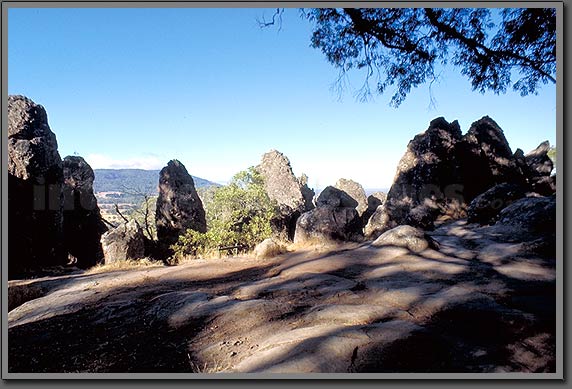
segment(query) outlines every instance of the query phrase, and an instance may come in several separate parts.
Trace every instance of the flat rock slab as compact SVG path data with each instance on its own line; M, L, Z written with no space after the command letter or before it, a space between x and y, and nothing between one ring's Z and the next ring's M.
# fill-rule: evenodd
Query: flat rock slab
M555 259L536 256L527 251L527 244L496 241L480 227L462 221L441 226L430 234L439 244L439 251L429 248L416 253L405 247L371 247L367 244L349 244L322 250L302 249L265 260L243 257L194 261L180 266L147 268L96 274L78 274L10 282L11 308L9 315L9 372L216 372L278 373L369 372L550 372L555 370Z

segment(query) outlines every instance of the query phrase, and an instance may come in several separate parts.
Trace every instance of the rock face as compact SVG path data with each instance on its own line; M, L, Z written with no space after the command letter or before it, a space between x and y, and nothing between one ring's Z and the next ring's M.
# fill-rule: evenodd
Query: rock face
M316 201L318 207L330 206L331 207L339 207L358 208L358 202L346 192L340 189L330 186L326 186L320 193Z
M357 210L360 218L368 208L368 200L366 196L365 192L362 186L358 183L352 180L348 179L341 178L336 182L335 187L340 190L344 191L346 193L357 202L356 210Z
M310 243L334 241L359 241L363 238L362 231L361 220L355 208L351 207L318 206L318 207L301 215L297 221L294 239L294 243Z
M497 222L492 227L497 230L502 231L506 236L510 236L513 241L526 241L533 237L554 236L556 229L556 195L542 197L528 197L520 199L514 202L500 211Z
M371 245L375 247L395 246L406 248L414 252L420 252L431 246L428 238L422 230L408 225L401 225L385 232L376 239Z
M279 214L272 222L274 232L280 239L293 239L296 222L301 213L305 212L313 208L312 199L314 194L312 190L307 187L307 179L303 175L299 180L295 177L288 159L285 155L274 149L263 155L261 163L256 168L263 178L266 191L270 199L277 202L279 209Z
M469 205L467 212L469 222L472 223L489 224L493 223L501 210L515 201L525 196L525 189L523 186L514 184L503 183L493 187L475 198Z
M398 225L406 224L425 229L432 229L434 220L440 215L455 215L463 205L462 181L459 172L458 162L455 152L455 147L461 139L461 132L458 122L449 123L443 118L437 118L431 122L428 129L423 133L416 136L409 142L406 153L399 162L394 182L388 193L384 208L387 216L379 219L384 219L384 224L375 229L382 232Z
M8 214L10 230L8 259L9 277L13 278L28 272L48 266L65 264L67 260L63 246L63 216L62 212L63 200L62 192L63 176L62 162L58 152L56 136L50 129L45 109L24 96L8 96Z
M550 149L550 145L548 141L545 141L525 156L526 168L529 183L533 191L542 195L551 195L555 193L556 187L555 177L551 175L554 166L552 161L548 155Z
M144 234L141 228L135 220L131 220L130 222L121 224L121 225L105 233L102 237L101 241L106 264L122 260L134 260L144 258L145 254L145 239Z
M156 218L157 236L159 244L165 248L177 242L179 236L189 229L201 232L206 232L206 218L204 208L195 188L194 181L182 163L177 160L171 160L166 167L161 170L159 181L159 193L157 201L156 214Z
M459 125L456 121L449 123L443 118L434 119L425 132L414 137L399 164L395 178L382 209L375 212L366 227L366 235L372 238L395 226L405 224L428 230L433 229L436 220L455 219L466 216L467 205L477 196L495 185L505 183L526 186L526 177L523 168L523 158L513 154L501 128L490 117L486 116L472 124L468 132L462 137Z
M363 213L362 218L362 222L365 228L368 224L370 219L379 207L385 203L387 194L383 192L376 192L367 197L367 201L368 205L367 210Z
M81 268L87 268L103 262L104 256L100 240L103 233L107 232L107 228L102 220L99 208L93 190L94 172L87 162L80 156L67 156L63 162L64 185L63 189L64 197L64 240L67 251L77 259L76 265Z
M467 203L483 192L496 185L503 183L526 184L525 176L511 150L502 130L495 121L487 116L473 123L457 147L457 153L461 166L461 176L463 180L463 194Z

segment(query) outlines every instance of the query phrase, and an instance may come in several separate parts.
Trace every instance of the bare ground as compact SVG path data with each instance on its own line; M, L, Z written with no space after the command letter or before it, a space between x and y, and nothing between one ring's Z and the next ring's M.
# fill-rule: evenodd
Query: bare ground
M373 248L367 244L342 246L327 250L303 249L265 261L246 257L196 261L175 267L148 268L95 274L75 274L9 283L9 372L327 372L555 372L555 259L531 254L529 247L522 243L499 243L491 233L459 221L440 227L431 234L440 244L440 249L413 253L401 247Z

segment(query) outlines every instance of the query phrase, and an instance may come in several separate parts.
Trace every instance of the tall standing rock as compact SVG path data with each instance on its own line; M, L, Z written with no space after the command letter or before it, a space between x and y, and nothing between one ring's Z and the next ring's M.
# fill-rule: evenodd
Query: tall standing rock
M385 215L377 215L376 220L383 224L369 227L371 231L375 231L373 238L385 231L398 225L406 224L425 229L433 228L433 223L439 215L452 215L458 213L462 205L462 199L459 192L460 188L461 178L458 173L458 161L455 155L455 148L461 137L461 130L457 121L449 123L443 118L437 118L432 121L425 132L415 136L409 143L406 152L399 162L394 181L387 195L383 208Z
M62 212L63 200L62 190L63 178L62 162L58 152L56 136L50 129L45 109L28 98L19 95L8 97L8 216L10 230L8 236L8 261L9 277L13 278L46 266L65 264L66 258L63 246L63 216Z
M288 159L285 155L276 150L272 150L263 155L261 163L256 168L263 178L266 191L270 199L277 202L279 209L279 215L272 222L274 233L283 239L293 239L294 233L296 226L296 221L301 214L313 208L311 200L313 193L307 186L306 181L303 177L300 180L295 177Z
M166 250L166 254L169 252L168 247L177 242L179 236L189 229L201 232L206 232L206 222L205 211L202 203L196 191L193 179L182 163L177 160L171 160L166 167L161 170L159 181L159 192L156 209L156 218L157 236L159 244Z
M461 175L463 179L463 195L467 204L478 195L498 184L505 183L524 185L526 180L518 161L512 152L502 130L494 120L486 116L472 124L457 146L457 157L461 165Z
M63 189L64 197L64 240L67 251L77 259L76 265L81 268L87 268L103 262L104 258L101 242L101 237L107 230L101 216L93 190L94 173L91 167L81 156L66 156L63 161L64 185Z

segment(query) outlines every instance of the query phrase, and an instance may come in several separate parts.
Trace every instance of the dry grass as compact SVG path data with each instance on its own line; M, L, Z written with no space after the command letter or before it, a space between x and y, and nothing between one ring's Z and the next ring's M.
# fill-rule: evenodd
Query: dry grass
M85 274L94 274L113 271L124 270L139 269L149 267L162 267L165 265L159 261L155 261L148 258L144 258L139 260L123 260L117 261L107 264L97 265L87 270Z

